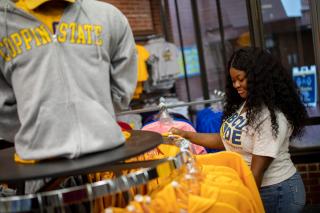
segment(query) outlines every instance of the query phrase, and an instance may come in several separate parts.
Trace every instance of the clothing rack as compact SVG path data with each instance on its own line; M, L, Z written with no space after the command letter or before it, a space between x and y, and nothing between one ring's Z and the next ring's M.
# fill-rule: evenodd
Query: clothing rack
M121 176L111 180L105 180L85 185L51 191L28 195L0 198L0 212L4 213L9 212L22 212L37 211L44 212L45 209L52 208L61 208L73 204L89 201L93 201L104 196L111 195L121 192L128 191L130 188L139 186L148 183L148 182L157 178L163 178L170 177L173 173L175 171L181 168L191 160L191 154L187 151L182 151L174 157L159 160L159 164L151 168L142 169L136 172Z
M154 34L150 35L142 36L135 36L135 38L134 38L136 42L144 42L152 39L163 38L163 35L159 34L160 35Z
M180 107L197 105L204 104L209 104L213 103L222 102L223 100L222 96L221 98L209 99L210 100L196 101L186 103L178 104L172 104L166 105L166 108L171 108ZM142 113L155 111L159 111L161 108L161 106L154 106L156 107L152 107L141 109L133 110L123 111L115 114L118 116L130 114L137 114Z

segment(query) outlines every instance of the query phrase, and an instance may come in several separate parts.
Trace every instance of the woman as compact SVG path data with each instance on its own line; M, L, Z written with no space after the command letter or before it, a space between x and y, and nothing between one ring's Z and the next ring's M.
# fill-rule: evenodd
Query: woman
M298 212L302 211L305 201L305 192L303 183L301 178L293 164L288 153L289 141L301 135L303 127L303 123L307 116L306 110L301 102L295 86L289 74L280 63L267 52L257 48L248 47L237 50L232 56L228 64L228 71L226 82L226 97L224 109L223 123L221 127L220 134L210 134L187 132L174 128L170 130L173 134L178 134L195 143L210 148L219 148L240 153L251 168L253 174L257 185L260 189L260 193L266 212Z

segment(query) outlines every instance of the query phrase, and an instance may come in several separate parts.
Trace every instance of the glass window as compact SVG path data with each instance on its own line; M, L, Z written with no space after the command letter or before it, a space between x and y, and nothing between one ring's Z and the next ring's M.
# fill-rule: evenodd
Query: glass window
M263 21L264 39L266 48L269 49L272 54L278 57L286 68L291 71L292 76L300 90L301 94L301 98L308 108L309 116L320 116L320 111L317 105L317 84L315 60L313 45L312 33L310 19L310 11L309 2L306 0L261 0L261 6Z
M221 0L221 20L223 24L224 42L222 42L221 33L219 27L219 19L216 1L208 0L197 0L202 39L203 43L204 57L210 94L213 94L215 90L224 90L224 83L226 63L234 50L240 46L249 46L250 42L248 21L246 5L246 0ZM191 96L193 100L202 97L199 65L194 26L190 1L177 0L184 47L184 53L186 60L186 64L189 82L191 89ZM180 46L175 5L174 1L168 1L169 5L174 43L178 46ZM184 80L182 73L181 79L177 81L176 86L177 95L185 100L186 92Z
M266 48L270 50L271 53L279 58L284 66L291 71L292 76L300 90L301 94L301 98L307 107L307 110L310 117L320 116L320 111L319 104L317 104L318 94L317 72L315 64L314 46L313 42L311 24L310 18L311 14L310 6L308 0L261 0L261 8L263 21L264 39ZM296 141L295 146L302 147L314 146L315 144L319 144L320 138L319 132L320 130L320 125L315 125L313 126L307 126L305 134L302 139L303 143Z

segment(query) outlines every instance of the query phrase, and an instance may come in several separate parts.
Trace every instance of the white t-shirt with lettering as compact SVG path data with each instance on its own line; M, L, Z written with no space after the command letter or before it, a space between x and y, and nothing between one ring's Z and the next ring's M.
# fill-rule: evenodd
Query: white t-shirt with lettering
M277 120L279 126L277 138L275 138L272 133L271 119L269 109L264 108L256 125L260 125L259 132L250 126L246 125L247 121L245 112L241 114L240 113L243 107L241 107L237 112L226 120L221 126L220 133L222 140L226 150L236 152L242 155L249 166L251 166L252 154L262 156L266 156L274 158L274 159L264 174L261 186L267 186L279 183L291 177L296 171L293 163L290 158L289 149L289 138L292 132L292 128L291 126L282 112L276 112Z

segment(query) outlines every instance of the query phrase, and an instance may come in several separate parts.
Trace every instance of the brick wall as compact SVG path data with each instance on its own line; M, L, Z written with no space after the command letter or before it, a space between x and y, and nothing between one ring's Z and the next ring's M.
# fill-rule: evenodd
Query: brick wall
M150 0L151 4L151 10L153 15L154 27L154 32L157 34L162 32L161 14L160 10L161 6L161 1L159 0Z
M160 15L160 6L161 8L160 0L101 0L109 3L113 5L123 12L128 19L131 27L135 35L163 34L163 33ZM170 24L168 24L168 25L170 29Z
M296 166L302 177L305 186L307 198L307 204L313 205L318 204L320 204L320 163L311 163L309 164L296 164Z
M148 31L152 31L153 29L153 20L151 12L150 0L103 0L113 5L122 11L128 19L131 26L134 32Z
M161 0L150 0L151 4L151 9L153 16L154 26L154 30L155 34L163 34L164 36L163 24L162 26L161 15ZM164 13L165 13L163 18L165 19L167 25L168 35L168 41L173 41L172 22L171 24L170 13L169 5L166 2L165 4L165 9Z

